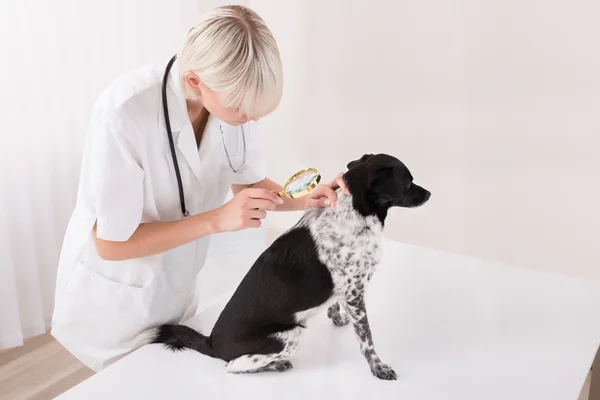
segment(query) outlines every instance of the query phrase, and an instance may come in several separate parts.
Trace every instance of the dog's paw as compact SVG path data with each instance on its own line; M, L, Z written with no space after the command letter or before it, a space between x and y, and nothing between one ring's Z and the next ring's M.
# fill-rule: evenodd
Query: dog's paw
M389 366L385 364L381 363L372 366L371 369L373 375L380 379L385 380L397 380L397 375L393 369Z
M227 369L226 367L226 372L237 374L249 374L267 372L283 372L293 368L292 362L285 360L281 360L279 361L274 361L270 363L265 366L253 369L252 368L248 369L241 370L237 370L230 368L229 363Z
M350 322L350 318L346 312L342 312L338 304L333 304L327 311L327 315L332 321L336 326L342 326L346 325Z
M282 360L284 361L276 361L272 363L269 365L273 371L282 372L286 371L293 368L293 366L291 362L287 360Z

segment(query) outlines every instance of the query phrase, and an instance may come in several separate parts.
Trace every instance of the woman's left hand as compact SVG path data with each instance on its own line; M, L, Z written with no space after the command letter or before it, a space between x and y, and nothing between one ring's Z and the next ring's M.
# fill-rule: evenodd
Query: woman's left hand
M318 185L311 193L307 195L306 209L331 206L334 211L336 211L337 194L336 191L340 187L345 194L350 193L343 179L343 173L340 173L331 183Z

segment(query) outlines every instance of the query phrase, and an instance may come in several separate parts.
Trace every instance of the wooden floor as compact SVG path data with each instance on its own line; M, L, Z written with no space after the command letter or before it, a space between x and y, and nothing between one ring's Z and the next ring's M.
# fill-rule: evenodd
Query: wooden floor
M27 340L24 346L0 352L0 400L41 400L52 399L91 376L95 373L79 362L48 334ZM590 377L589 376L579 400L588 400Z
M29 339L23 346L0 352L0 400L19 400L32 399L39 400L52 399L91 376L94 372L82 364L69 353L49 334L46 334Z

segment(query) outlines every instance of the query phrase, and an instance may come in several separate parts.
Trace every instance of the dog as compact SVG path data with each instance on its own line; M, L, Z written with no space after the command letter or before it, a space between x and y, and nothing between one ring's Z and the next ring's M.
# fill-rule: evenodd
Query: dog
M386 380L396 380L397 376L393 369L382 362L375 350L364 300L365 290L382 256L381 244L383 227L390 207L419 207L429 200L431 192L413 183L411 172L400 160L385 154L366 154L360 159L350 162L343 178L351 194L347 195L338 190L337 210L323 208L308 210L297 224L277 239L259 257L245 276L217 320L210 336L206 336L184 325L165 324L142 333L136 340L137 344L160 343L172 350L193 349L205 355L226 361L226 371L233 373L250 373L268 371L285 371L292 368L290 358L296 350L307 320L319 310L327 308L327 315L337 327L352 323L362 353L375 377Z

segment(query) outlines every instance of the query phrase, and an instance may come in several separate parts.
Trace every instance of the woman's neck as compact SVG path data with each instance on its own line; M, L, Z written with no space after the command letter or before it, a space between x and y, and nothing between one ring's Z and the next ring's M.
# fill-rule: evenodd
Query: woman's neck
M205 128L208 121L209 113L200 101L186 100L186 103L188 115L193 128L194 133L196 140L197 147L199 148L200 146Z
M186 99L186 103L188 115L191 123L195 126L206 117L207 111L202 102L198 100L194 100Z

